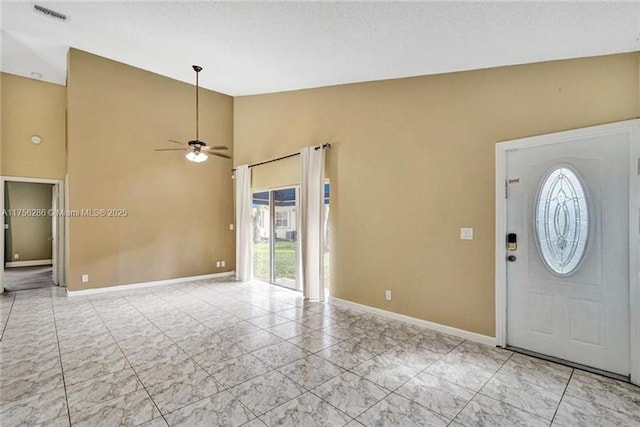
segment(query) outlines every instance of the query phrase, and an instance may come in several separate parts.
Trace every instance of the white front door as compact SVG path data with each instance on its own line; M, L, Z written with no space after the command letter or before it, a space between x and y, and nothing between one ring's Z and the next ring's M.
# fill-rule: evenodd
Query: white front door
M629 252L630 244L629 221L631 137L627 131L599 136L586 133L571 138L564 134L555 141L547 136L547 144L521 147L506 152L507 201L506 230L517 243L507 251L507 344L513 346L626 376L630 374L630 308Z

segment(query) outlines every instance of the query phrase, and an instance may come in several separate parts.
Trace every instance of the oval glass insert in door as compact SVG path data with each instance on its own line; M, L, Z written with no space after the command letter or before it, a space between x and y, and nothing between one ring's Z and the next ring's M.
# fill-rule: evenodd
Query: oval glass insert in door
M589 234L589 222L590 218L587 191L579 174L572 168L566 165L558 165L550 170L542 180L535 201L534 226L537 246L540 255L546 267L554 274L560 276L568 276L577 271L585 256Z

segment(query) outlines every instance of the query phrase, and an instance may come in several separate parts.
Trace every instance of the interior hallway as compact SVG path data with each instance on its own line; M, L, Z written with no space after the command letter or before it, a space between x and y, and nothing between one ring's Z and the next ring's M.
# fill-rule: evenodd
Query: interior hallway
M46 288L55 286L52 277L52 265L46 266L18 267L5 268L4 275L4 283L5 291L18 291L30 289Z

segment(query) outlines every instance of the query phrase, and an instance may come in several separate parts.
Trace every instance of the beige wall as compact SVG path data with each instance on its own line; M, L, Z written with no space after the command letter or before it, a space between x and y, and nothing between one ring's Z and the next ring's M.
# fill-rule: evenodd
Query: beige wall
M491 336L494 332L494 148L495 142L635 118L640 115L638 53L526 65L236 98L235 103L235 164L252 163L298 151L301 147L328 141L334 146L328 153L327 165L331 186L332 265L331 294L336 297ZM288 181L299 165L295 161L281 164L282 170L261 175L259 167L253 170L261 187L265 183L279 186L277 174ZM474 227L474 241L460 241L459 227ZM393 301L384 301L384 289L393 290Z
M4 73L0 73L1 88L0 95L2 107L2 117L0 159L2 175L8 176L64 179L66 170L65 126L66 87ZM31 135L39 135L42 139L41 145L35 145L30 142Z
M231 172L232 161L213 157L201 165L185 161L183 152L153 152L154 148L170 148L167 139L187 140L194 138L194 86L73 49L69 52L68 94L68 164L70 209L102 209L120 208L129 210L126 218L70 218L69 288L73 290L190 276L234 270L234 232L229 230L229 224L233 222L233 202ZM233 145L233 98L203 89L200 94L200 138L210 144ZM215 260L226 260L227 268L215 268ZM81 284L81 274L89 274L89 283Z
M36 215L32 216L20 215L18 216L7 216L4 221L9 225L9 229L5 232L5 262L40 260L47 260L52 258L52 218L47 215ZM18 182L5 182L5 209L27 209L39 211L48 211L52 206L52 184L45 184ZM14 258L14 254L19 254L19 259Z

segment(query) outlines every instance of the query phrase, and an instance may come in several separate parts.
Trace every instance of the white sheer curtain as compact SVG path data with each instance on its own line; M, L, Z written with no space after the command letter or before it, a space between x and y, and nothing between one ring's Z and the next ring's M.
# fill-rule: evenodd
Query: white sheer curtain
M324 301L323 258L323 241L324 175L325 150L321 148L317 150L313 147L306 147L301 150L301 189L300 193L301 227L300 245L301 249L301 274L303 294L306 299Z
M247 281L252 279L252 206L251 181L251 170L248 165L242 165L235 168L235 188L236 210L236 277L242 281Z

